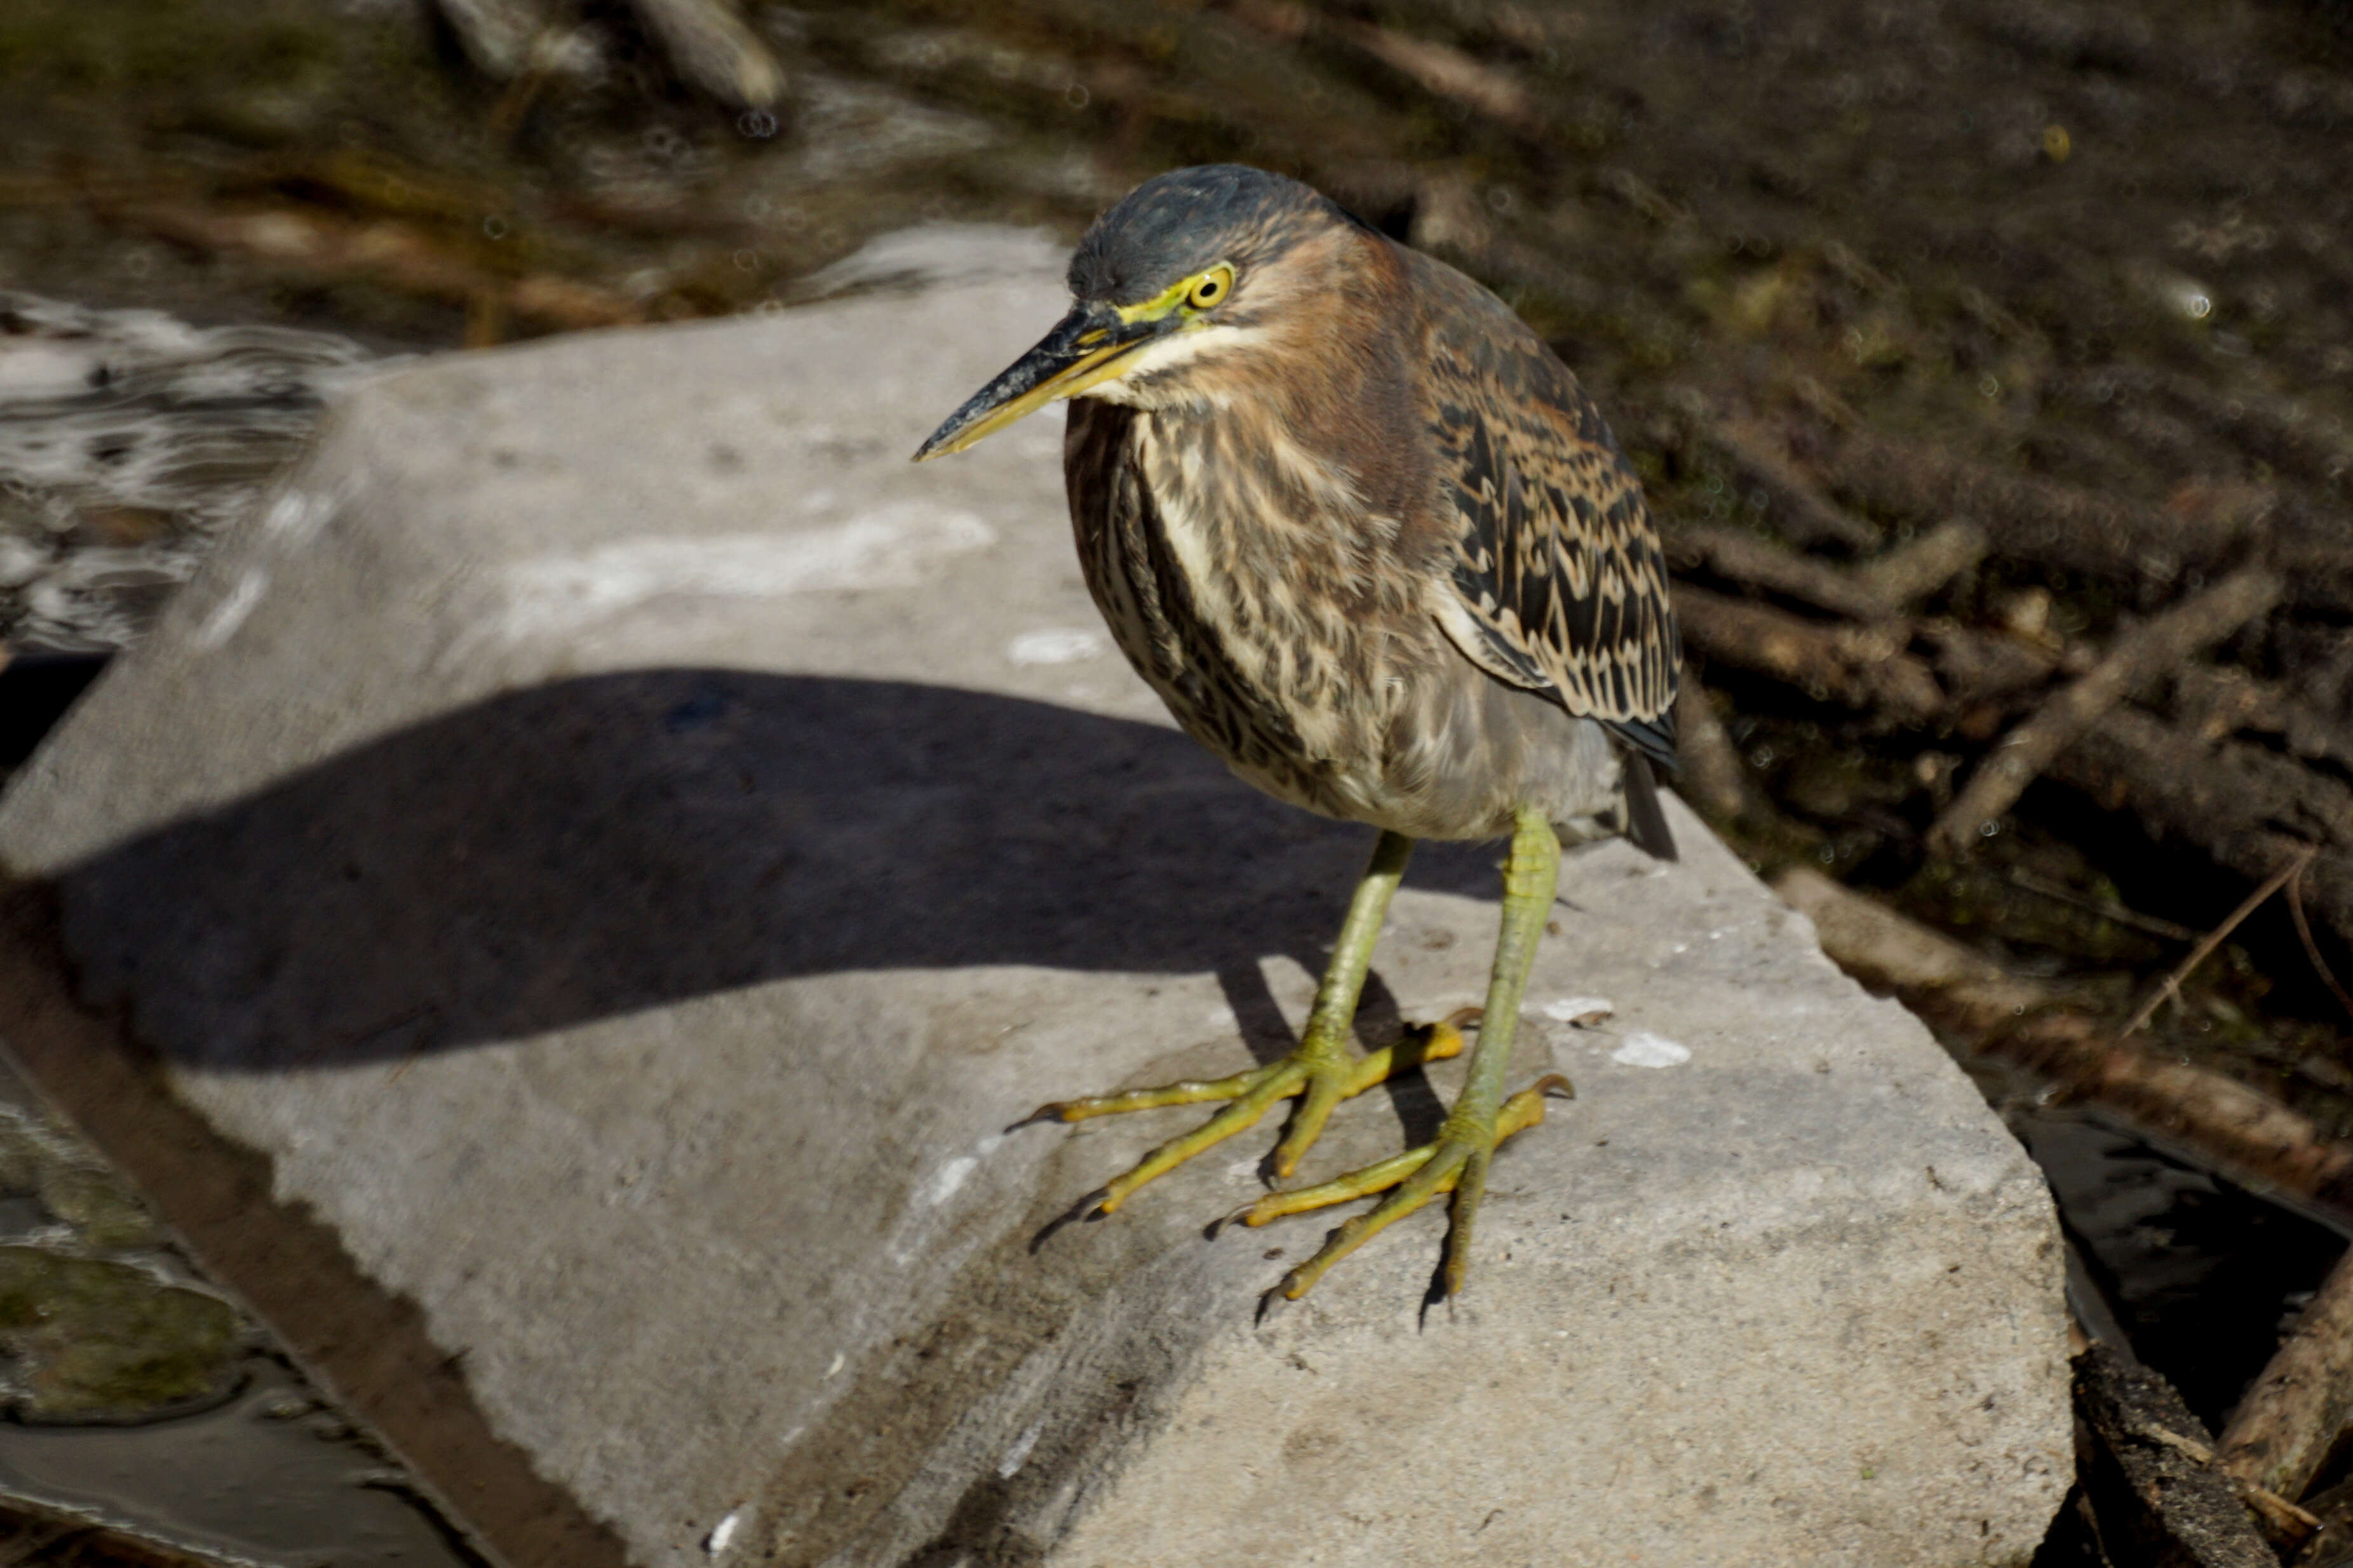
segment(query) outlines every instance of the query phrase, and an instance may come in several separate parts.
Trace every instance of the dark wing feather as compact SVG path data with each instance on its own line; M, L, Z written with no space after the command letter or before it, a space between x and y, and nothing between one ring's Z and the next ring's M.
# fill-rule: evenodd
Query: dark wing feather
M1451 515L1451 582L1468 623L1451 626L1464 653L1496 679L1546 695L1571 712L1599 720L1635 752L1674 766L1673 708L1682 661L1663 558L1636 477L1600 416L1567 368L1506 307L1460 274L1424 259L1432 302L1426 329L1432 427L1437 438L1441 508Z

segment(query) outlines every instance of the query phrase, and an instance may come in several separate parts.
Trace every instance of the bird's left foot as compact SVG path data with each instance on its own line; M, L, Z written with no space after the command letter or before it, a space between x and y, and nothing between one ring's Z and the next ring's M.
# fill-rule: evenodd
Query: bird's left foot
M1376 1207L1342 1224L1311 1258L1291 1270L1277 1289L1285 1299L1298 1300L1333 1266L1382 1230L1443 1194L1454 1194L1445 1263L1445 1295L1459 1294L1466 1276L1474 1219L1493 1152L1502 1142L1544 1120L1544 1098L1549 1090L1574 1097L1568 1079L1554 1073L1514 1095L1486 1116L1457 1108L1434 1142L1324 1183L1295 1190L1270 1193L1232 1216L1250 1226L1386 1191L1391 1194Z

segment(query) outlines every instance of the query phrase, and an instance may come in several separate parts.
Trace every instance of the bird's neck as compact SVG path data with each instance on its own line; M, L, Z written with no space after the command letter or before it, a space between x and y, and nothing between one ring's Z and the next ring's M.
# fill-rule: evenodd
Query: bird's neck
M1183 365L1115 399L1136 408L1176 447L1214 446L1271 475L1311 476L1326 499L1345 491L1350 511L1395 520L1419 513L1430 470L1424 442L1410 437L1424 423L1414 391L1398 285L1377 253L1352 266L1332 265L1314 289L1301 289L1276 310L1264 310L1240 328L1231 344L1210 344Z

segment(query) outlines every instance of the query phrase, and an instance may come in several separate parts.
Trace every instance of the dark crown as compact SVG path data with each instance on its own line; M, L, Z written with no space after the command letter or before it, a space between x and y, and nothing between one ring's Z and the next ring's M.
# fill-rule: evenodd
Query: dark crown
M1082 240L1070 264L1068 282L1075 298L1128 304L1152 298L1174 283L1222 259L1243 268L1271 259L1310 231L1354 219L1320 193L1293 179L1241 165L1218 164L1174 170L1142 184L1098 219Z

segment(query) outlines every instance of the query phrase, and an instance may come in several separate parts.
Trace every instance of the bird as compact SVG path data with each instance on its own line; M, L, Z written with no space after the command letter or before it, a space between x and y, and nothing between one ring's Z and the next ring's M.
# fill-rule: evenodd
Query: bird
M1296 1047L1277 1061L1226 1078L1052 1102L1031 1119L1062 1121L1225 1100L1225 1108L1088 1196L1087 1212L1112 1214L1149 1181L1298 1100L1268 1167L1287 1181L1341 1100L1464 1047L1462 1031L1478 1023L1464 1084L1430 1142L1322 1184L1271 1191L1234 1217L1254 1225L1383 1193L1275 1287L1295 1300L1336 1263L1398 1219L1451 1193L1451 1224L1432 1291L1451 1298L1465 1288L1477 1210L1497 1144L1543 1119L1546 1095L1575 1092L1558 1074L1504 1095L1526 979L1554 900L1562 847L1621 835L1656 858L1676 857L1652 770L1672 765L1681 655L1662 551L1636 472L1575 374L1502 300L1457 269L1396 241L1303 182L1227 163L1179 169L1148 179L1103 213L1081 239L1067 270L1072 306L1042 340L953 412L913 456L920 462L958 452L1055 400L1069 400L1063 474L1082 574L1118 647L1185 731L1259 790L1307 811L1378 830ZM1417 840L1506 839L1500 927L1484 1004L1359 1055L1353 1021L1388 907Z

